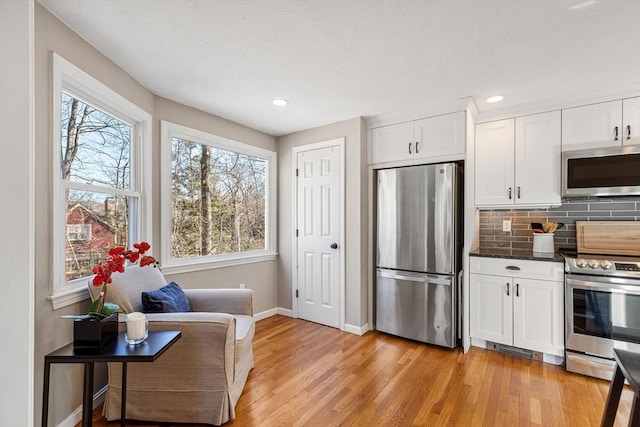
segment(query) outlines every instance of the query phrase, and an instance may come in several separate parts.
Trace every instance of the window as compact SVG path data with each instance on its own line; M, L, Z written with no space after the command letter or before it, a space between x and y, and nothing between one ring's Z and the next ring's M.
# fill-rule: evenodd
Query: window
M142 156L149 151L151 119L149 115L59 56L54 53L53 115L54 165L53 273L54 277L51 293L54 309L87 298L86 287L94 265L104 257L109 248L115 245L128 246L131 242L150 238L148 221L142 221L149 216L148 192L144 187L151 181L143 173Z
M67 240L70 241L90 241L92 238L92 233L91 224L66 224Z
M162 172L163 176L162 201L162 264L164 269L169 268L171 272L177 272L257 261L274 258L275 214L275 184L276 158L274 152L167 122L162 122Z

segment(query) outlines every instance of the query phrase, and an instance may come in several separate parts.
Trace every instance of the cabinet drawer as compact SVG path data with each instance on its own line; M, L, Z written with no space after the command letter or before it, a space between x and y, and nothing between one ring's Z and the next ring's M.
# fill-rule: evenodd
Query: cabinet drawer
M563 281L564 273L563 264L558 262L542 261L525 260L501 258L491 258L470 256L470 272L478 274L486 274L510 277L524 277L534 279L557 281Z

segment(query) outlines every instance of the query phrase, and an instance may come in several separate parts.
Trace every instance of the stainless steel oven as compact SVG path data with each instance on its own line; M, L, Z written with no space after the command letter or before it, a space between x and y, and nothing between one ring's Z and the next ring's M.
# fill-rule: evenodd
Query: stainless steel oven
M640 352L640 221L576 221L577 252L564 252L565 264L565 363L566 370L610 380L614 371L613 348L620 348Z
M613 347L640 352L640 279L621 277L584 274L565 274L566 327L566 364L567 370L605 379L611 379L613 368ZM632 268L640 273L640 259L630 259L622 261L597 260L599 264L605 261L613 265L609 268L623 267ZM592 265L596 258L591 258Z

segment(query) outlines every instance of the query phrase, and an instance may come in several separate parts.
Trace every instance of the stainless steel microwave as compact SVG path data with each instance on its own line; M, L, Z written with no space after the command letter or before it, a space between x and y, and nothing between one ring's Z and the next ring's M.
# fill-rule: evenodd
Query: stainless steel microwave
M625 146L562 152L562 197L611 196L640 195L640 145L630 145Z

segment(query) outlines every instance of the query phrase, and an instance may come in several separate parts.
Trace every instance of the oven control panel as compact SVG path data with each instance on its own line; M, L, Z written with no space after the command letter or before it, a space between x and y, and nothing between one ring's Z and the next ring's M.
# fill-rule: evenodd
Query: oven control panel
M640 265L637 263L620 263L616 262L615 265L616 270L621 271L625 271L640 272Z
M605 255L600 256L591 254L578 254L574 256L565 256L565 270L569 273L574 273L595 275L602 276L623 277L640 278L640 258L636 257L616 257L616 259L612 259Z

